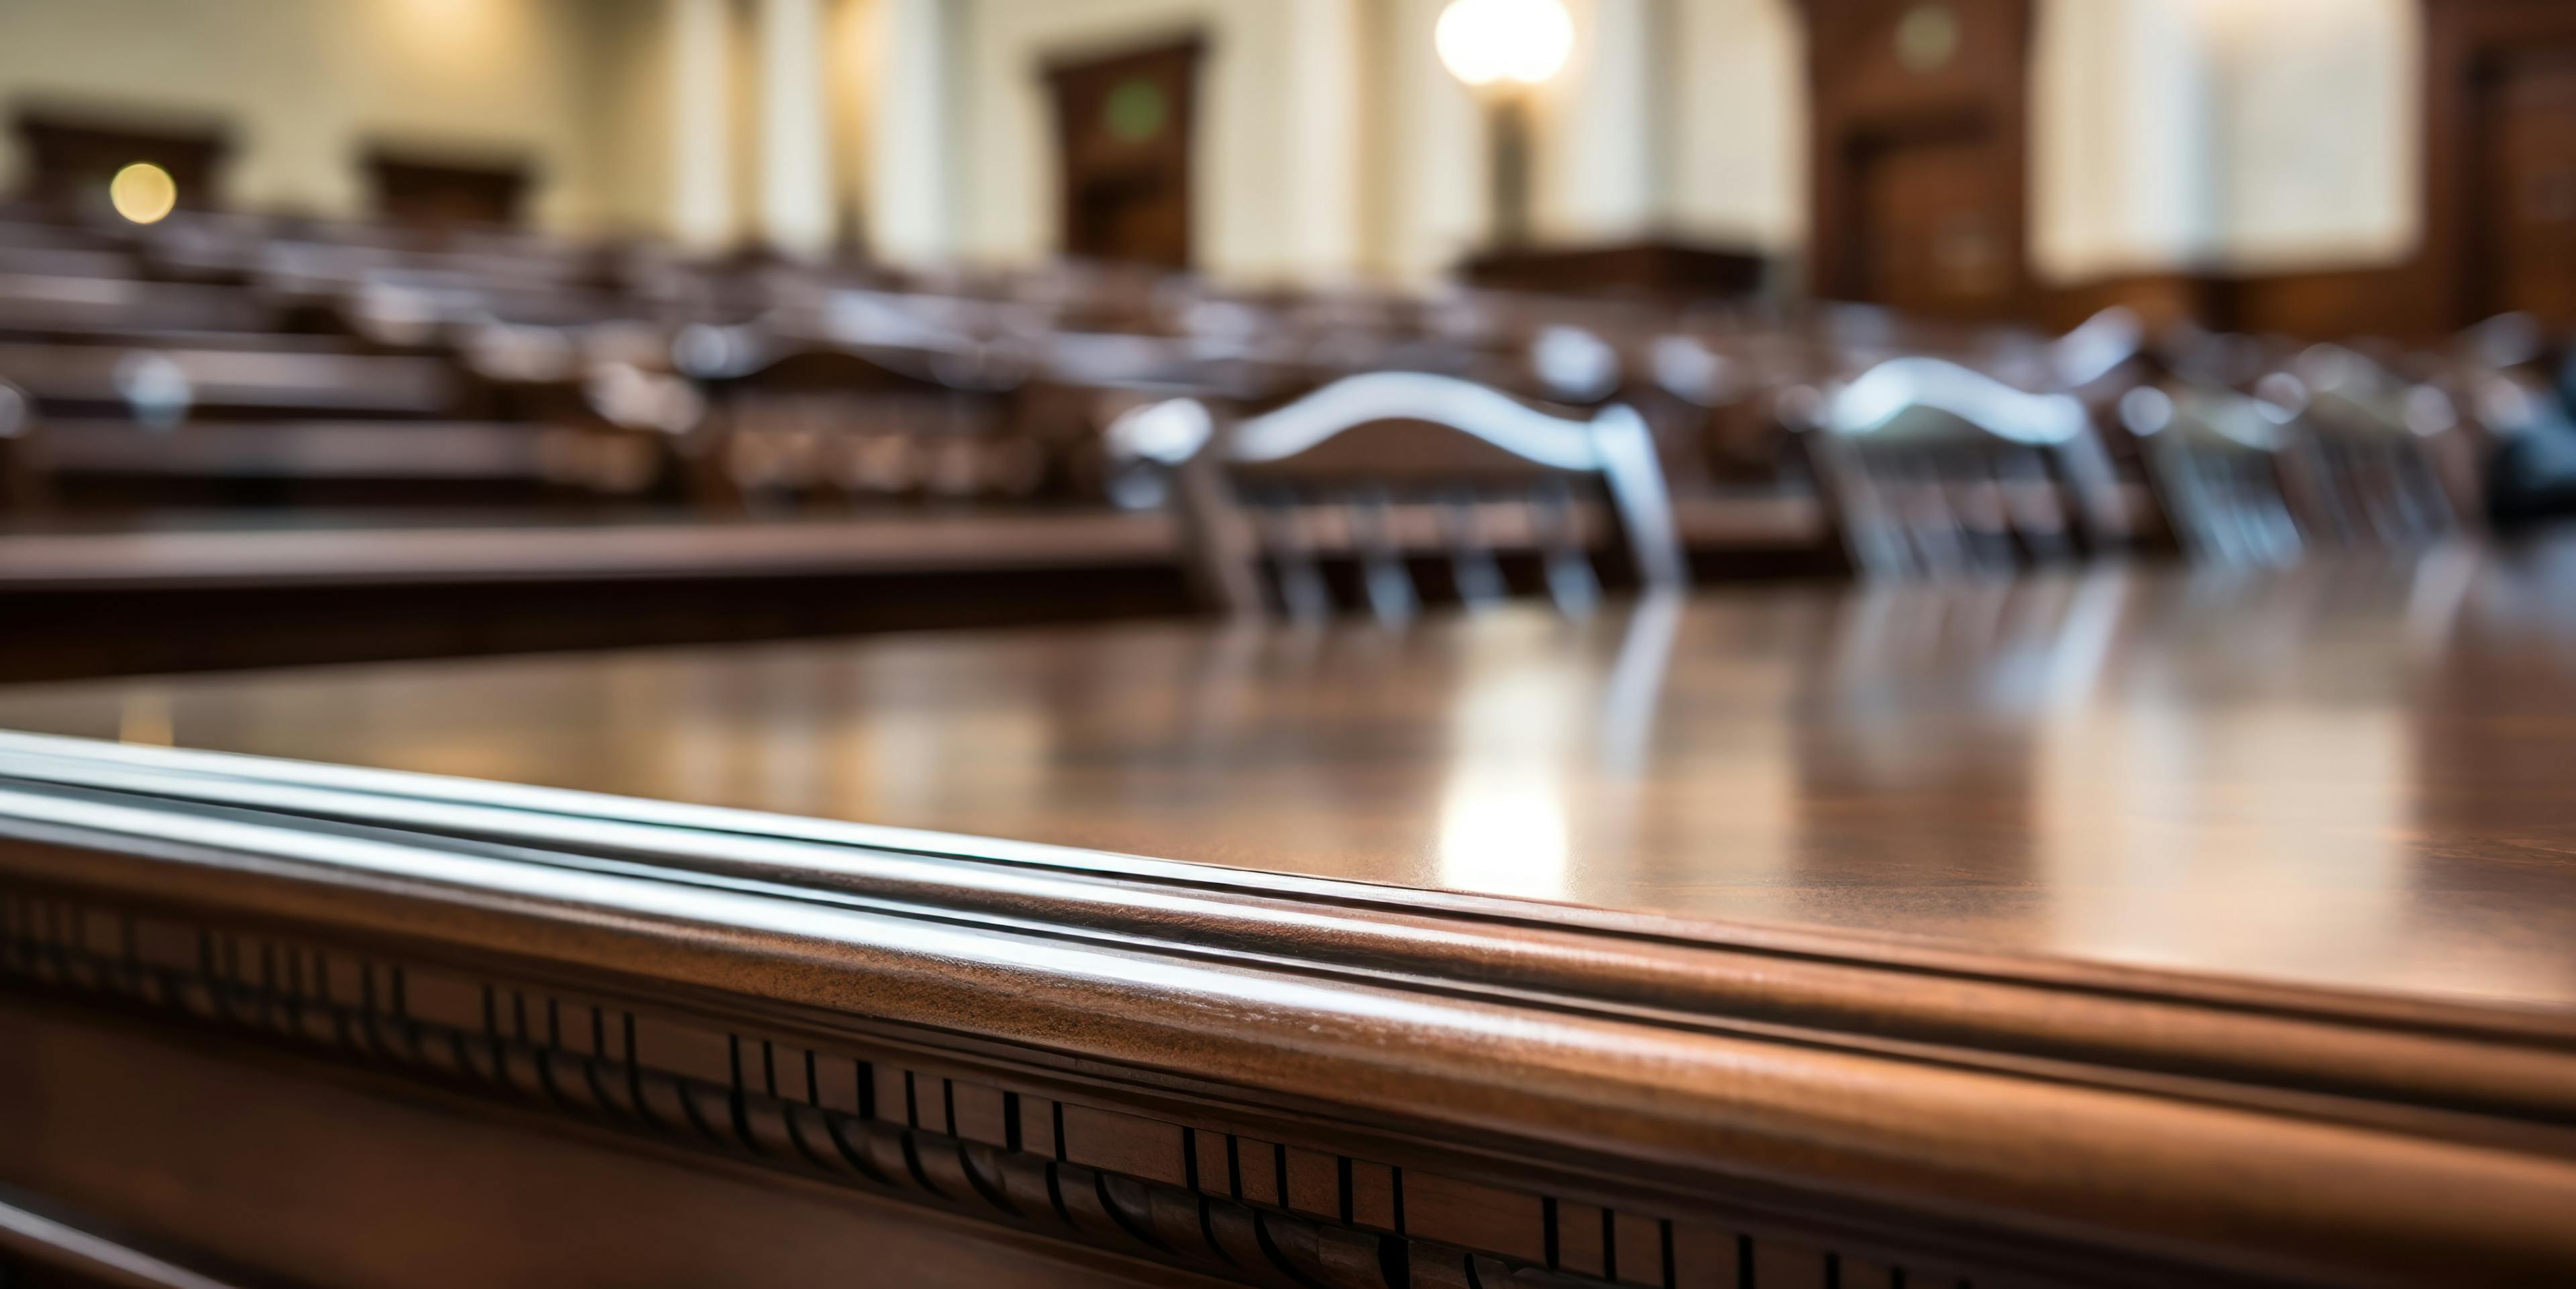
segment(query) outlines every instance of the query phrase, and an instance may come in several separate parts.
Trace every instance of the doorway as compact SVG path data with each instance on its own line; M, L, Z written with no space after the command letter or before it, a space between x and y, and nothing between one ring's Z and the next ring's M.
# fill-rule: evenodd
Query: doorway
M1164 46L1049 66L1047 74L1054 102L1062 180L1062 251L1075 258L1177 269L1186 269L1192 260L1192 128L1203 41L1192 39Z

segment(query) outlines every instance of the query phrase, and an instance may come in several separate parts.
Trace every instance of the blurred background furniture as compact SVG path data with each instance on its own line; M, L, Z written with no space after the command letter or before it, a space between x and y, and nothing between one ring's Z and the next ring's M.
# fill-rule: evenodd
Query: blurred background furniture
M1682 562L1694 580L1993 574L2099 555L2277 561L2299 552L2541 527L2576 499L2576 446L2565 439L2568 319L2544 297L2576 224L2561 156L2576 25L2547 6L2468 0L2321 17L1931 0L1635 0L1201 10L1144 31L1080 0L1040 14L1019 0L660 0L626 9L505 0L454 9L278 0L272 22L207 28L182 5L111 33L73 0L21 6L0 88L12 124L0 213L0 380L18 390L0 502L0 576L21 629L0 642L0 677L1191 611L1212 605L1197 494L1124 457L1110 429L1137 409L1186 398L1233 422L1381 373L1460 379L1580 420L1632 408L1652 441ZM1670 581L1640 561L1474 551L1479 531L1341 524L1321 584L1382 614L1546 582L1569 603ZM2221 393L2287 412L2268 474L2211 425L2256 429ZM1356 520L1412 485L1353 465L1329 509ZM309 47L334 78L289 104L264 69ZM2143 437L2119 409L2149 387L2173 401L2179 434ZM1332 446L1359 463L1408 430L1381 423ZM1609 535L1580 494L1556 543ZM145 68L190 68L186 111ZM1881 425L1848 409L1908 380ZM1742 121L1805 122L1773 140Z
M2064 394L2028 394L1945 359L1914 357L1881 362L1826 396L1809 438L1857 568L1879 576L1952 576L1973 572L2001 573L2115 547L2125 540L2126 520L2111 463L2081 403Z
M1218 424L1205 405L1187 400L1140 407L1111 428L1137 457L1160 461L1176 473L1204 586L1231 612L1258 614L1275 607L1294 620L1316 621L1334 611L1325 566L1356 572L1360 597L1379 620L1395 625L1416 617L1424 600L1412 565L1446 558L1443 596L1472 607L1495 602L1511 592L1503 560L1533 558L1549 594L1569 615L1589 612L1602 595L1591 552L1604 545L1625 549L1623 576L1650 590L1678 590L1689 577L1651 434L1635 411L1615 403L1582 420L1541 411L1489 388L1445 375L1385 372L1346 377L1260 415Z

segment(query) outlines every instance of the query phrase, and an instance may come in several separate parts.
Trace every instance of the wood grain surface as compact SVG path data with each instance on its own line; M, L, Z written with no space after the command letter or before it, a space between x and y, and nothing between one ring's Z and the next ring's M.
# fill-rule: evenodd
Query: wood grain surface
M898 1283L1224 1282L1306 1288L2555 1283L2576 1267L2576 1017L2566 1004L2576 545L2541 543L2228 576L2116 569L1990 585L1709 594L1570 621L1509 609L1395 632L1144 626L299 672L27 690L10 696L0 767L0 1188L238 1268L226 1283L563 1283L794 1283L819 1249L763 1233L787 1213L859 1234ZM641 1206L705 1219L614 1238Z
M1947 588L1753 588L1563 622L1541 607L1433 620L1400 635L1362 624L1318 632L1158 624L324 669L0 690L0 726L444 774L1093 848L1247 869L1548 900L1675 917L1929 937L1970 948L2394 992L2557 1006L2576 999L2576 846L2576 543L2347 559L2262 575L2121 569Z

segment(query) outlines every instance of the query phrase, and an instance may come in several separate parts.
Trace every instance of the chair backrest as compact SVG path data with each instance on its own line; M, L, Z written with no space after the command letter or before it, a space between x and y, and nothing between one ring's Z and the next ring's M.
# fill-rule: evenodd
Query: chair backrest
M2319 345L2302 354L2293 371L2305 390L2304 424L2314 444L2321 478L2322 521L2341 542L2393 546L2418 544L2458 532L2483 508L2479 498L2459 494L2474 491L2474 469L2456 467L2445 455L2464 446L2453 405L2437 388L2405 381L2363 355L2337 346Z
M2159 502L2185 553L2195 561L2234 565L2281 565L2298 559L2315 527L2315 470L2291 410L2220 387L2179 381L2132 389L2119 404L2122 421L2139 442Z
M2066 559L2116 543L2126 527L2111 463L2080 402L2064 394L2029 394L1949 360L1911 356L1881 362L1815 403L1807 438L1854 564L1869 576L1915 577L2010 571L2028 564Z
M941 354L888 350L860 351L775 335L756 328L695 328L683 330L677 347L708 352L684 353L680 368L704 381L711 409L709 437L719 444L706 457L721 474L711 489L763 507L793 498L1028 497L1044 486L1050 467L1044 446L1011 431L1012 390L974 384L944 366Z
M1470 605L1501 598L1509 590L1504 558L1535 553L1549 593L1568 614L1585 613L1599 597L1600 579L1590 557L1597 536L1620 535L1640 581L1652 590L1686 586L1687 572L1651 436L1642 418L1626 406L1607 406L1586 420L1541 410L1487 386L1433 373L1377 372L1342 378L1273 411L1224 425L1198 400L1172 400L1135 409L1110 428L1112 453L1175 466L1199 575L1212 598L1234 612L1259 615L1274 606L1297 619L1323 618L1335 611L1326 565L1353 564L1364 603L1381 621L1402 622L1417 612L1423 596L1411 569L1417 560L1446 563L1448 588Z

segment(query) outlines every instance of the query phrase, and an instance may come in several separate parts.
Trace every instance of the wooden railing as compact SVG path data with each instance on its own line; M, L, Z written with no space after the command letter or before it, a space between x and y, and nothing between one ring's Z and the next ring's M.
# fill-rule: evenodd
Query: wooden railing
M961 1218L941 1239L1075 1258L1081 1248L1229 1283L1359 1286L2513 1281L2576 1265L2576 1173L2559 1140L2576 1117L2576 1035L2560 1017L1958 952L1842 934L1763 930L1202 867L1176 862L404 774L16 735L0 737L0 1025L20 1038L0 1077L50 1096L57 1080L159 1045L262 1062L284 1089L310 1080L429 1102L498 1133L497 1167L542 1167L557 1140L720 1164L693 1186L769 1176L866 1213L889 1201ZM378 1142L341 1132L297 1139L241 1168L398 1197L439 1183L387 1173ZM286 1274L360 1256L368 1231L321 1228L265 1237ZM0 1183L90 1191L101 1173L50 1146L0 1167ZM61 1120L87 1102L63 1091L47 1142L93 1130L148 1169L157 1110L124 1127ZM195 1237L186 1208L141 1189L120 1216ZM780 1252L733 1248L750 1283Z

